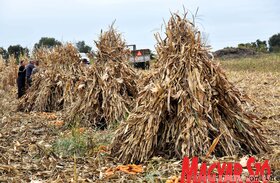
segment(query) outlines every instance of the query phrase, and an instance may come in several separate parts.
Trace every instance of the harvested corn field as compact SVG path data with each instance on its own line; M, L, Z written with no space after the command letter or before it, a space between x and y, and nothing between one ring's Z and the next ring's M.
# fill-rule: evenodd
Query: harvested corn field
M61 156L61 150L56 149L54 144L61 142L65 142L72 144L72 131L75 129L66 129L61 126L57 126L50 122L57 120L63 120L61 113L27 113L15 112L16 107L15 90L5 91L1 90L0 99L1 118L0 139L0 150L2 155L0 161L1 173L0 178L1 182L17 182L21 181L26 182L36 181L47 182L69 182L74 181L74 176L76 172L78 182L157 182L165 182L180 177L182 165L180 160L168 159L160 157L154 157L149 160L142 163L143 169L143 173L131 174L120 171L116 171L110 176L110 170L116 169L118 165L122 165L118 161L114 161L108 154L107 148L111 141L114 135L114 130L96 131L87 127L81 136L75 137L79 140L86 139L87 144L80 146L87 150L82 156L77 156L75 161L73 154ZM279 72L269 73L236 71L226 70L227 77L243 92L247 93L250 98L255 104L253 109L262 119L262 124L269 130L264 134L273 150L268 153L256 156L258 161L269 158L271 167L275 170L279 169L280 126L279 109L280 98L279 97L280 77ZM205 162L225 161L232 162L230 161L239 162L241 157L231 156L216 158L210 155ZM64 145L60 143L68 151L76 149Z
M173 183L180 182L184 157L199 157L198 167L202 167L203 163L207 164L229 162L239 163L243 168L242 177L248 177L250 171L246 165L248 157L254 156L257 162L269 161L269 166L276 182L280 167L280 78L280 70L274 67L266 67L272 63L278 65L280 58L278 54L260 55L260 59L252 57L249 64L245 61L239 62L212 60L208 48L201 42L201 35L195 24L187 19L187 15L172 14L166 26L164 37L156 33L156 49L157 59L150 70L137 70L128 63L128 49L122 35L111 26L108 31L101 32L99 40L95 41L97 50L94 58L87 65L83 62L76 47L69 43L49 48L40 48L33 53L32 58L40 63L39 71L32 74L32 84L21 99L16 98L16 81L18 67L15 60L6 64L0 60L0 171L0 182L146 182ZM248 68L250 64L267 68L265 70ZM264 57L269 62L261 62Z

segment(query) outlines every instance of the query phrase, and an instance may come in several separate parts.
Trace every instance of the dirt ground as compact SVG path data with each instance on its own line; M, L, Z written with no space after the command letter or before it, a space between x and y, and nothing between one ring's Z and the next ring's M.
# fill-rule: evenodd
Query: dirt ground
M119 171L109 176L105 173L108 168L112 167L116 167L118 163L114 161L113 157L108 156L106 145L108 145L113 135L113 131L95 131L91 129L80 129L77 133L86 138L86 143L83 147L88 147L88 151L82 156L70 156L58 154L53 145L60 139L73 135L73 130L57 123L56 122L64 119L60 113L25 113L15 112L17 102L15 89L10 89L9 93L0 90L0 182L102 182L165 182L170 177L175 176L179 177L181 169L181 161L175 160L167 160L159 157L155 157L148 162L143 163L143 173L129 174ZM261 117L263 125L267 128L266 134L269 143L274 149L269 153L256 156L258 160L269 159L273 171L280 170L280 73L235 71L226 71L230 80L235 83L238 88L248 94L255 106L249 110L253 110ZM239 157L223 157L218 159L224 161L239 161ZM206 162L213 162L217 159L211 156Z

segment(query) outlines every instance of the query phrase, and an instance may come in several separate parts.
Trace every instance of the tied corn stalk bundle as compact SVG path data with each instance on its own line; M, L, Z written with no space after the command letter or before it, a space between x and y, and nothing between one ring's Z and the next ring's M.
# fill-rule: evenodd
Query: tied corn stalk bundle
M108 62L103 65L95 65L87 70L85 73L85 77L86 79L80 82L78 87L79 89L78 94L79 98L69 109L67 118L70 123L74 124L78 121L85 126L93 126L102 129L109 127L124 118L130 110L132 104L134 99L138 92L136 82L136 76L132 69L121 63Z
M159 35L155 35L158 42L156 49L158 56L159 71L153 75L153 82L144 87L140 92L136 101L136 106L132 111L130 116L125 121L121 123L116 132L116 135L111 146L111 155L118 158L122 163L139 162L147 160L153 156L160 155L167 157L172 157L181 158L185 156L191 157L196 156L208 156L209 152L219 156L266 152L269 148L264 138L260 133L262 126L259 122L257 117L242 108L247 99L228 81L222 70L209 59L208 50L201 42L200 33L192 22L188 21L185 13L182 17L173 13L166 27L166 37L163 41Z
M7 91L16 86L16 82L18 75L18 67L19 67L16 60L14 56L11 55L5 64L4 58L3 60L1 57L0 64L0 75L1 73L0 82L0 89Z
M61 46L57 46L53 48L47 48L43 47L36 50L34 54L34 58L40 62L40 68L49 69L56 69L61 71L67 74L68 73L72 74L73 72L76 73L75 67L76 69L80 63L78 51L72 44L68 43L66 44Z
M0 85L1 83L0 88L1 89L5 90L4 86L6 86L6 85L3 72L5 72L5 66L6 68L5 61L1 56L0 54L0 75L1 73L0 81Z
M124 118L130 110L134 100L138 94L137 81L137 76L134 70L126 63L125 48L125 43L117 32L111 26L108 31L101 33L100 40L96 44L98 51L96 63L94 63L85 73L85 79L79 83L79 90L78 94L79 98L69 109L67 113L68 114L67 118L69 122L75 125L77 121L86 126L94 126L103 129L112 125Z
M47 49L42 49L37 53L35 53L36 57L40 63L39 72L32 76L32 86L28 90L26 94L20 101L18 106L18 110L27 112L34 111L56 111L61 110L65 108L73 102L74 102L75 98L74 91L75 93L75 84L79 79L79 73L82 73L82 69L79 65L79 58L78 53L75 47L74 48L71 44L67 44L62 46L56 47L51 50Z
M0 54L0 72L2 73L5 68L5 62L3 58L2 58Z
M130 53L129 49L127 49L125 42L122 38L122 35L112 26L115 24L111 24L113 25L109 26L109 30L104 32L102 30L99 39L99 40L95 42L97 49L98 49L96 53L96 62L99 63L105 63L111 61L120 62L124 62L128 60L128 57Z

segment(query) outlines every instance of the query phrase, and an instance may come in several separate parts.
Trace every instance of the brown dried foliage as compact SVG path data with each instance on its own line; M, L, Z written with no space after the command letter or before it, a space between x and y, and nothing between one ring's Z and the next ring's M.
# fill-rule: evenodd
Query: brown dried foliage
M210 148L217 137L219 137L219 141L211 151L217 156L233 155L238 154L259 153L267 151L269 148L260 132L262 126L255 115L246 111L242 107L242 103L246 102L245 96L240 92L229 82L224 73L219 67L209 60L208 51L201 43L200 33L195 27L193 23L187 20L186 14L182 17L174 13L166 26L166 37L163 41L159 35L155 36L158 42L157 49L159 69L153 76L153 83L148 84L140 93L136 101L136 106L126 121L122 122L117 131L111 149L111 155L118 158L122 163L137 162L141 162L149 159L155 155L162 155L168 157L175 157L180 158L184 156L204 156L208 153Z
M6 63L1 57L0 62L0 75L1 73L0 82L0 89L4 90L5 91L11 90L12 88L16 86L16 82L17 76L18 66L16 62L16 60L13 56L9 56L11 57L9 58Z
M111 27L110 25L108 30L104 32L102 30L98 41L95 41L96 46L98 50L97 49L96 56L96 62L101 63L110 62L108 61L122 62L127 61L128 57L130 53L126 46L125 42L122 38L122 35L114 28L112 23Z
M125 63L126 53L125 43L121 39L120 35L111 26L109 31L101 34L100 39L97 44L99 56L96 62L89 67L85 67L80 64L76 48L69 44L61 47L57 47L52 50L46 49L37 50L35 57L40 63L42 69L38 74L34 75L32 86L20 103L18 107L19 111L56 111L64 109L66 111L65 116L68 122L75 125L77 121L87 126L94 126L100 124L103 126L109 126L109 124L123 119L127 114L134 98L138 92L136 81L137 77L134 71L129 65ZM114 60L109 60L112 58L118 58Z
M79 83L79 100L74 104L71 107L68 111L68 121L74 122L79 121L85 125L104 127L119 121L125 117L133 104L134 98L138 95L137 80L137 76L135 72L127 63L125 54L126 52L125 43L121 38L119 33L111 26L108 31L101 33L100 39L96 44L98 49L97 54L97 61L89 69L84 72L85 79Z
M70 44L66 44L66 45L53 48L52 50L47 49L43 49L39 50L35 54L35 58L37 58L40 64L39 72L32 76L32 86L28 89L27 93L20 101L18 106L18 110L27 112L32 111L57 111L62 109L69 105L74 101L75 83L79 78L79 73L82 73L82 69L79 65L79 60L78 53L75 47Z

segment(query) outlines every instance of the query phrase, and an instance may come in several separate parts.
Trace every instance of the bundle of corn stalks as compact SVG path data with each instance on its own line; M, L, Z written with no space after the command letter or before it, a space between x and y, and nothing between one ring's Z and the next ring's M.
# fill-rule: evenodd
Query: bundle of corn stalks
M0 61L0 75L1 73L0 82L0 89L2 89L5 91L7 91L16 86L16 82L18 69L18 65L15 58L12 56L10 56L6 63L2 58Z
M79 100L74 104L71 107L67 113L68 114L67 118L70 123L75 124L77 121L85 126L95 126L102 129L107 127L126 117L128 112L129 112L134 99L138 93L137 82L137 76L135 72L126 62L126 55L125 42L121 39L121 35L111 26L108 31L101 33L100 40L96 44L98 49L97 53L97 62L92 65L89 69L84 72L85 79L79 83Z
M125 43L126 42L122 40L122 35L113 27L114 23L110 26L109 25L109 30L104 32L102 30L99 37L99 41L95 41L96 46L98 50L96 53L96 62L101 63L105 63L109 61L122 62L126 61L128 60L128 56L130 53L129 48L128 50Z
M18 110L27 112L32 111L57 111L62 109L74 102L75 98L75 84L79 79L79 74L83 75L82 74L82 67L80 66L78 53L75 47L70 44L66 44L66 45L53 48L52 50L48 49L42 49L35 53L35 58L37 58L40 64L39 68L39 72L32 76L32 86L28 89L27 93L20 101L18 106Z
M2 73L6 66L5 63L5 61L1 56L0 54L0 72ZM2 78L2 77L1 76L1 78Z
M102 129L121 120L126 116L130 109L133 101L138 92L136 82L137 77L131 68L127 67L127 65L119 63L113 63L111 62L101 66L97 65L91 68L85 72L85 80L81 81L78 87L79 89L79 99L76 103L72 105L67 113L68 114L67 118L71 123L79 121L79 123L83 123L84 126L94 126L98 127Z
M192 22L188 21L185 14L181 17L174 13L166 26L166 37L163 41L158 34L156 37L158 44L156 48L158 56L159 71L154 76L154 82L148 85L140 92L136 102L136 106L126 121L122 122L117 131L111 147L111 154L124 163L145 161L155 155L162 155L168 157L175 157L180 158L184 156L208 156L211 152L218 156L266 152L269 148L260 132L262 126L259 122L256 116L243 110L242 103L246 102L246 98L228 81L222 70L209 59L206 47L201 43L200 32L197 30Z

